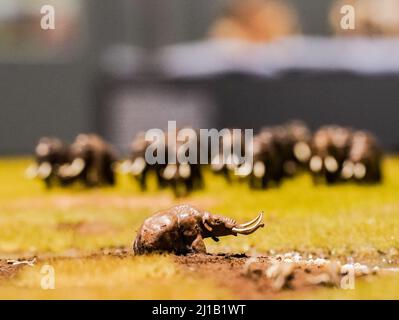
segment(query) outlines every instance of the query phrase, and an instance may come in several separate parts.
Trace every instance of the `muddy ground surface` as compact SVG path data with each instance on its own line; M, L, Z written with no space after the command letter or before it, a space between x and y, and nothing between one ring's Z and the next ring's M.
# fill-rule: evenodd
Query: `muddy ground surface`
M11 263L9 263L5 260L0 260L0 280L7 279L9 279L17 275L19 270L23 268L23 265L15 265Z
M193 254L184 256L174 256L175 263L185 272L194 276L208 279L214 282L219 286L227 288L239 299L277 299L301 292L323 287L338 287L342 276L340 272L341 264L327 260L327 263L309 265L305 259L300 262L284 262L284 255L260 255L255 257L244 254ZM58 256L47 255L39 257L35 261L47 261L55 259L96 259L106 256L116 256L122 259L128 259L134 256L128 248L111 248L87 255L80 255L76 253L72 255ZM27 267L25 263L13 265L10 261L0 260L0 280L15 277L22 268ZM370 272L357 276L375 276L370 268Z
M243 254L220 254L218 255L198 255L182 256L176 257L176 262L181 265L187 270L213 280L220 285L228 288L240 299L269 299L278 298L283 294L294 291L303 290L310 290L317 287L324 286L334 286L337 279L332 279L331 275L332 273L323 266L307 266L296 264L289 264L278 261L275 257L259 256L255 259Z

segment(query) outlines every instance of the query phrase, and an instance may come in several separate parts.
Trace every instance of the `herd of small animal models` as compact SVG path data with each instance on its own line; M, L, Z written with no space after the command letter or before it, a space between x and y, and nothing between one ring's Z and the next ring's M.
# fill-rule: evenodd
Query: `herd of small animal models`
M382 152L375 137L371 133L334 125L321 127L313 134L303 122L293 121L283 125L263 128L254 137L252 147L253 161L249 167L246 163L240 167L232 164L225 164L221 161L215 162L210 159L208 166L213 173L222 175L230 183L236 181L247 182L251 188L261 189L280 184L283 179L292 177L301 172L308 171L312 175L314 182L331 184L352 181L360 183L378 183L382 180L381 169ZM116 169L130 175L136 180L143 191L147 189L147 180L151 172L155 174L159 188L171 187L177 196L185 195L204 186L203 172L205 165L197 164L148 164L145 160L145 152L151 142L145 141L145 133L139 133L131 143L129 159L119 163L117 155L113 147L95 134L79 134L73 143L68 145L56 138L44 137L40 139L35 150L36 163L28 168L27 173L31 178L40 178L49 188L55 185L66 187L78 183L88 187L95 187L115 184L115 173ZM241 144L241 150L245 149L245 139L232 134L230 140L220 139L219 153L222 153L228 140L233 153L235 144ZM166 153L171 152L165 144ZM184 142L176 141L177 146Z
M352 181L358 183L379 183L382 178L381 166L382 152L374 135L366 131L357 131L350 128L333 125L321 127L312 134L308 127L301 121L292 121L283 125L263 128L254 137L252 147L253 161L251 165L239 167L210 161L210 170L224 177L230 184L234 181L247 182L252 189L264 189L271 185L278 185L286 178L290 178L303 171L309 171L315 184L322 183L332 184ZM71 145L67 145L57 138L44 137L40 139L35 150L36 163L28 168L27 173L29 177L42 179L48 188L57 185L64 187L79 183L87 187L95 187L115 184L115 174L116 168L134 178L142 190L146 190L148 174L154 172L159 188L171 187L176 196L186 195L192 191L204 187L202 164L159 164L149 165L144 158L146 150L150 143L145 140L145 134L141 133L136 136L131 145L130 158L116 166L118 159L113 147L95 134L79 134ZM140 228L132 248L137 255L154 252L168 252L177 254L206 253L206 249L203 239L208 238L218 241L221 236L244 234L248 235L263 227L263 212L247 223L239 224L233 219L215 215L187 205L179 205L167 210L159 212L146 219ZM236 142L232 134L232 139L228 140L232 148L235 143L241 143L244 149L245 140L241 137ZM225 140L221 137L219 150L223 150Z

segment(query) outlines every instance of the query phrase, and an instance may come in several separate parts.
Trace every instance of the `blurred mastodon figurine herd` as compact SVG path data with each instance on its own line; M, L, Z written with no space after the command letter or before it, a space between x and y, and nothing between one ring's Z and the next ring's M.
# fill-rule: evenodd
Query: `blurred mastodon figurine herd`
M79 134L71 145L67 145L56 138L41 138L35 150L36 163L28 168L27 175L32 178L38 178L44 181L47 187L51 187L55 185L66 186L79 182L85 186L89 187L115 184L115 176L113 166L117 159L116 153L113 148L98 136L93 134Z
M302 121L292 121L283 125L264 127L253 137L252 143L248 144L243 136L232 135L233 129L225 129L224 133L231 136L227 139L220 134L218 153L214 154L209 149L205 151L198 134L192 139L181 141L166 134L160 149L165 151L165 159L169 159L170 154L179 159L180 145L194 144L199 151L195 163L170 163L166 161L162 163L149 163L146 159L146 151L151 143L145 139L145 132L140 133L134 138L130 148L130 155L127 160L120 161L113 147L95 134L79 134L70 146L56 138L42 138L36 147L35 152L36 163L28 168L27 173L29 177L42 179L47 187L58 185L63 187L78 184L88 187L111 186L116 183L116 171L131 176L138 184L142 191L146 191L148 186L147 178L151 175L156 177L157 186L161 189L169 186L177 197L187 195L196 190L202 189L205 185L204 172L205 168L217 175L223 176L228 183L247 183L251 189L265 189L271 186L279 186L283 180L304 172L309 172L315 184L325 183L332 184L352 181L358 183L379 183L382 179L382 161L383 153L374 135L366 131L360 131L336 125L322 126L312 134L311 130ZM223 161L227 149L230 159L235 158L239 159L243 154L235 154L239 150L252 156L252 161L239 164ZM208 152L208 165L200 164L200 152ZM176 139L171 148L168 142L172 139Z

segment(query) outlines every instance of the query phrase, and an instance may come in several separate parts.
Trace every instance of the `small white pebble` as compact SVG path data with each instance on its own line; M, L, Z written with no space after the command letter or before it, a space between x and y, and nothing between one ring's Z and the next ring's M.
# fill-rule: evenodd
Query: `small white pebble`
M314 265L314 260L312 259L308 259L306 263L308 265Z
M341 267L341 274L346 274L350 272L351 271L353 271L356 276L360 276L369 274L370 272L369 267L365 265L363 265L359 263L356 263L352 264L346 264Z
M362 265L357 268L355 268L355 274L360 276L361 275L366 275L370 273L369 269L366 265Z
M300 255L296 255L293 257L293 261L297 263L301 262L302 258Z
M293 260L289 258L286 258L282 261L285 263L292 263L293 261Z
M316 258L318 259L314 260L314 264L318 266L322 266L327 264L327 260L322 258Z
M347 274L349 271L354 270L354 266L351 264L346 264L341 266L341 271L340 269L341 274Z
M270 266L266 271L266 277L269 278L273 278L277 276L279 268L279 264L274 264Z

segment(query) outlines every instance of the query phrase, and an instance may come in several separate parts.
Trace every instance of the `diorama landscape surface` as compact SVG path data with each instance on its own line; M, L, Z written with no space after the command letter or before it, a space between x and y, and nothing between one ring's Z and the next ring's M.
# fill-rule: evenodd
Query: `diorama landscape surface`
M387 157L384 161L384 179L382 184L372 185L339 184L334 186L314 185L310 176L305 173L283 182L281 186L262 190L251 190L246 184L234 183L230 185L221 177L205 172L205 188L183 198L175 198L170 190L157 190L154 177L147 192L142 192L131 178L119 175L116 187L87 189L77 186L69 189L55 188L48 190L38 181L25 179L25 170L33 160L26 158L5 158L0 161L0 299L270 299L322 299L327 298L360 299L399 299L399 275L399 158ZM206 245L208 253L182 256L163 254L135 256L131 249L137 231L145 218L156 212L182 203L189 204L213 213L230 217L240 222L248 221L263 210L265 227L248 236L221 237L219 243L207 238ZM335 270L347 264L357 266L355 280L351 288L342 288L342 278L334 278ZM42 289L43 269L46 265L54 269L55 289Z

